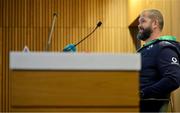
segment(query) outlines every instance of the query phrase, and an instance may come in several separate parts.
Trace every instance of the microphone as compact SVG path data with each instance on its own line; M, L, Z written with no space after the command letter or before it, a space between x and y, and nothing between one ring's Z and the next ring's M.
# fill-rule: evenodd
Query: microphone
M97 25L97 27L99 27L103 24L102 23L100 20Z
M51 29L49 33L48 40L48 42L45 50L48 51L49 51L49 49L51 42L52 38L52 34L54 30L55 23L57 16L58 16L56 12L54 12L53 15L53 19Z
M81 43L91 35L97 30L97 28L101 26L103 24L101 23L103 22L99 21L96 26L94 30L89 33L89 34L77 43L75 44L69 44L66 46L65 47L63 50L63 52L75 52L76 50L76 46L80 44Z

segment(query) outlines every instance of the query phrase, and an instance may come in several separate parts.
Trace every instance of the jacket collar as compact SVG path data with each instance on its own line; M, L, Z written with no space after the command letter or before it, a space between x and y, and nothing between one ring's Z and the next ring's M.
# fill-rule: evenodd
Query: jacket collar
M176 41L176 37L168 35L164 36L162 36L154 40L152 40L143 45L143 46L147 46L150 45L155 42L160 40L171 41Z
M143 45L143 47L141 47L138 51L145 47L150 45L158 41L162 41L160 40L165 41L176 41L176 37L174 36L167 35L165 36L161 36L158 38L154 40L152 40Z

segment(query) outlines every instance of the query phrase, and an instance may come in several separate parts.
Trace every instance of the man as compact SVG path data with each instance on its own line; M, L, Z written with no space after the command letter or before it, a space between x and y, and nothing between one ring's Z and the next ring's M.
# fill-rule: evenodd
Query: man
M138 24L139 31L137 37L139 39L145 42L144 46L137 51L141 53L142 61L142 69L140 73L140 94L141 92L140 111L143 112L157 112L162 111L163 106L167 104L168 104L170 95L171 92L176 89L180 86L180 63L179 65L180 56L177 47L172 43L176 43L176 38L172 36L161 36L161 32L163 28L164 22L161 12L155 9L148 9L141 12L139 19L139 26Z

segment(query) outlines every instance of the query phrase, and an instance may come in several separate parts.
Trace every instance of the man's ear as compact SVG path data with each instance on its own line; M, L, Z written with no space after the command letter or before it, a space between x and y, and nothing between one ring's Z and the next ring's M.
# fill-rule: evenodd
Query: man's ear
M157 19L153 20L153 24L152 22L153 28L155 28L159 27L159 23Z

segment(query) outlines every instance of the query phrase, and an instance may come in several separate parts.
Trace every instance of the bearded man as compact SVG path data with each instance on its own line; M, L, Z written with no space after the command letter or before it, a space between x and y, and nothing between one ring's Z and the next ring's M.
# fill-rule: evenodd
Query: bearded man
M142 68L140 72L140 94L141 98L140 105L140 111L143 112L157 112L166 111L164 106L169 104L170 93L176 89L180 86L180 66L179 62L180 58L180 54L178 48L172 43L179 43L176 41L176 37L172 36L162 36L161 32L162 32L164 24L163 16L162 15L160 11L155 9L147 9L142 11L139 18L139 26L138 24L139 31L137 37L139 39L145 42L145 43L142 48L141 48L137 51L141 54L142 62Z

